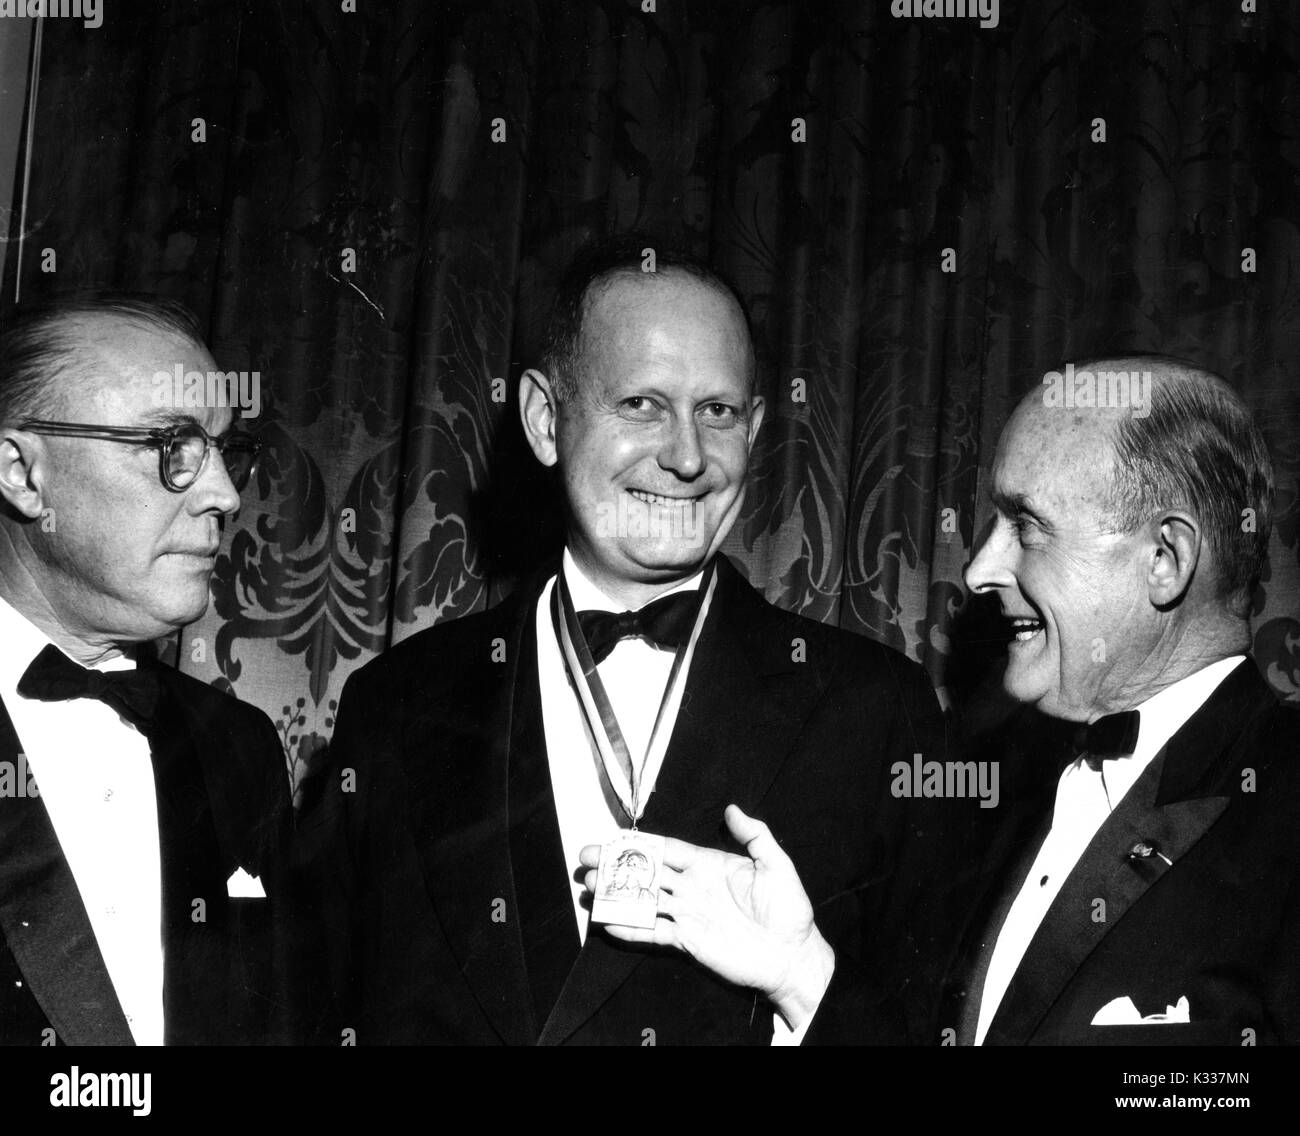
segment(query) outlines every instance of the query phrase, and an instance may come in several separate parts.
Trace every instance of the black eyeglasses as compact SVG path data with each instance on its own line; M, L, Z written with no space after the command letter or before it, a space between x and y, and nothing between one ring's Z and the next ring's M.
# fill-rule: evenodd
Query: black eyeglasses
M230 432L214 438L196 423L185 423L166 428L146 429L74 423L36 419L22 422L18 429L44 435L86 438L159 448L160 454L160 476L163 484L170 492L179 493L189 488L199 476L205 466L210 449L216 448L221 456L229 478L237 491L242 492L251 476L261 449L261 441L248 433Z

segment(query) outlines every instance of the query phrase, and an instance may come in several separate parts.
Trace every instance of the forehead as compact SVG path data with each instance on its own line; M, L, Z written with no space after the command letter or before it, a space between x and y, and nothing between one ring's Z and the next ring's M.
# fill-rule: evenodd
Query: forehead
M752 370L752 351L745 322L736 301L729 293L686 274L669 270L658 274L620 273L598 284L588 300L583 324L583 354L587 362L596 364L606 382L643 370L684 377L693 375L748 385Z
M81 317L64 330L65 340L79 361L65 378L64 403L77 419L100 422L107 425L166 424L167 420L196 420L206 428L226 426L231 416L228 407L175 407L159 400L161 374L174 378L178 366L183 374L216 370L215 362L206 348L177 333L117 316Z
M1059 519L1082 518L1093 515L1103 506L1112 485L1114 455L1113 436L1116 420L1110 413L1042 406L1039 396L1033 394L1018 407L999 438L993 469L993 493L1004 501L1023 498L1040 514Z

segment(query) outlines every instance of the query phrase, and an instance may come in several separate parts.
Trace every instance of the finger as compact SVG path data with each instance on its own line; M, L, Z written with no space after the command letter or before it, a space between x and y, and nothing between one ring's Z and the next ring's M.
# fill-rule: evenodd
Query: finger
M604 925L605 932L611 937L621 941L647 944L682 949L677 938L675 924L670 920L658 918L653 929L629 927L613 924Z
M583 884L587 891L594 895L596 885L597 871L594 869L590 869L583 875Z
M680 885L684 878L685 872L666 864L660 874L658 886L662 889L673 891Z
M757 863L765 863L770 866L790 862L789 858L780 847L766 823L748 815L733 803L727 807L724 814L728 829L738 842L745 846L747 854Z
M580 853L580 862L584 867L593 868L598 866L600 857L601 845L597 844L591 844L583 847Z

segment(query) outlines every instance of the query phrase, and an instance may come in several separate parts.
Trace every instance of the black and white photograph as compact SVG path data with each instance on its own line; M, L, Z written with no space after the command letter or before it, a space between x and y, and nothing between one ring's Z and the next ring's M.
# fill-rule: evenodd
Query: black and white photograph
M740 1046L863 1049L863 1072L818 1064L822 1077L940 1118L1001 1085L1025 1119L1053 1094L1082 1120L1260 1113L1289 1083L1275 1049L1300 1043L1300 12L1295 0L0 0L0 1095L29 1123L85 1112L167 1120L279 1096L338 1117L309 1084L358 1077L389 1103L484 1090L411 1048Z

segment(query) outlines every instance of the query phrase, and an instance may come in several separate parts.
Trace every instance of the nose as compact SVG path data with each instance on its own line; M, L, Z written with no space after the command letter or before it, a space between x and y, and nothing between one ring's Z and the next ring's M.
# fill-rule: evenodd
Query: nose
M964 579L967 589L974 593L984 593L1014 584L1014 576L1011 567L1012 553L1011 526L1003 520L995 516L986 525L976 545L975 554L964 572Z
M663 441L658 456L658 464L665 470L673 473L682 480L689 481L698 478L703 471L707 461L700 440L699 430L700 426L693 415L676 415L668 428L669 432Z
M231 515L239 509L240 495L233 485L220 452L214 445L209 450L208 458L199 476L188 490L188 505L191 512L197 514L216 511L224 515Z

